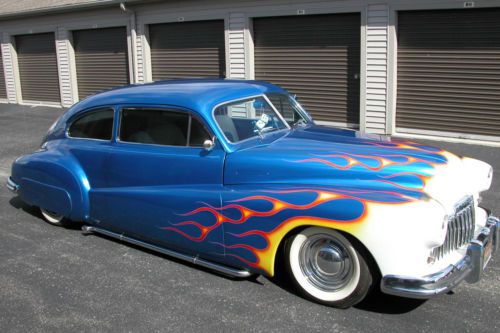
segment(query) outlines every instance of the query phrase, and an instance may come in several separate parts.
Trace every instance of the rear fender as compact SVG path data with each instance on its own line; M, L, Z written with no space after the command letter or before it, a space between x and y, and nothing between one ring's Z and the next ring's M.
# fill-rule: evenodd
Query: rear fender
M64 156L53 151L45 151L23 156L15 161L12 167L12 178L20 185L18 195L27 203L55 212L73 220L86 220L88 216L89 206L88 194L89 188L88 181L86 176L76 159L71 156Z

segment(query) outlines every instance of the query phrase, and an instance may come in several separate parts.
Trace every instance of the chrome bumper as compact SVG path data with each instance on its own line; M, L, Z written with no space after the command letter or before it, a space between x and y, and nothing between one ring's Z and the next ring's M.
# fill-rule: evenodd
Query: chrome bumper
M441 271L427 276L415 278L413 277L389 275L383 277L381 284L381 290L385 293L403 297L418 298L428 298L435 295L447 292L451 290L464 280L469 283L473 283L478 282L481 278L482 273L493 253L497 251L500 241L500 221L497 217L489 216L486 224L477 236L468 246L466 254L463 259ZM491 251L490 255L487 253Z
M18 193L17 192L19 189L19 185L13 181L11 177L8 177L6 185L8 189L14 193Z

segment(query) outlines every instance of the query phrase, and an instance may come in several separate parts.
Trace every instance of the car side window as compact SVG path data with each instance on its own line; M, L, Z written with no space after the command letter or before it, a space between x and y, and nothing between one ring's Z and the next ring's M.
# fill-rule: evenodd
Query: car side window
M170 110L137 108L124 108L121 114L120 139L123 142L139 143L172 146L202 146L203 142L210 137L202 124L188 113Z
M104 108L90 111L73 121L68 130L68 136L74 138L96 139L101 140L111 140L112 136L113 126L114 110L111 108Z
M210 140L211 138L209 134L202 123L195 117L191 117L190 135L189 142L189 146L198 147L202 147L205 140Z

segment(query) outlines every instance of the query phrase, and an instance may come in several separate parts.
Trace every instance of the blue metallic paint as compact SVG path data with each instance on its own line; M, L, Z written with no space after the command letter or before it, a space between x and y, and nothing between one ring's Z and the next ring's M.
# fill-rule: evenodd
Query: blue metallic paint
M90 97L75 105L60 118L44 139L46 143L41 151L21 157L13 164L12 179L20 185L18 194L28 203L60 213L74 220L80 220L157 244L177 248L187 253L198 254L220 262L272 275L272 263L275 249L286 228L313 220L319 225L353 224L363 220L365 202L381 202L395 204L424 198L421 188L426 179L432 176L434 167L447 162L440 150L401 142L388 142L377 136L364 136L355 131L329 128L313 125L277 132L235 144L226 141L212 117L212 110L222 102L273 92L287 93L282 89L267 83L250 81L210 80L187 80L119 88ZM201 148L156 146L125 143L118 140L119 109L124 105L173 108L197 115L217 138L215 148L209 152ZM66 138L67 125L76 117L101 105L115 107L115 125L113 139L109 141Z

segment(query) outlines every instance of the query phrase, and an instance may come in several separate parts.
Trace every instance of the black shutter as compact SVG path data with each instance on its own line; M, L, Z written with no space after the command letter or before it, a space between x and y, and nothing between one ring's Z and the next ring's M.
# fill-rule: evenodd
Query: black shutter
M129 76L127 34L125 27L117 27L115 28L110 28L73 31L73 44L75 52L75 56L77 77L79 98L81 99L97 92L115 87L129 84Z
M397 128L428 130L497 136L500 125L500 8L495 8L489 9L474 9L427 11L400 12L398 16L398 71L396 124Z
M57 102L61 102L55 42L55 38L53 33L44 33L42 34L20 35L15 37L22 95L22 99L26 101L36 101Z
M225 77L225 49L224 20L213 20L211 21L202 21L175 23L159 24L149 25L149 37L151 49L152 77L154 81L160 80L184 78L210 77L214 78L221 77Z
M297 94L300 101L316 120L346 123L359 125L359 91L360 83L359 79L360 65L360 14L356 13L343 14L258 18L254 19L255 69L255 75L256 79L270 82L281 86L293 93Z

